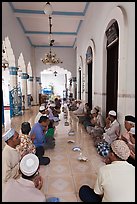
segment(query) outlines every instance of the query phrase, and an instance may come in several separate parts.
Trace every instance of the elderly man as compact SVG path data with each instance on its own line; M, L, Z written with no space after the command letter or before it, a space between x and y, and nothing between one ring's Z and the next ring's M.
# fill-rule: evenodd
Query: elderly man
M35 118L34 123L35 121L35 123L39 121L40 117L45 115L46 117L49 113L47 109L45 109L45 106L40 106L39 109L39 111Z
M19 162L21 158L20 154L16 149L17 145L21 144L20 143L20 141L19 134L12 128L11 128L2 136L3 140L7 143L6 144L2 152L2 183L4 184L11 178L17 178L19 175Z
M130 141L127 142L128 147L129 145L130 151L130 155L127 161L128 162L134 166L135 166L135 127L132 127L129 132L130 137Z
M41 177L39 175L38 177L39 160L37 156L31 153L26 155L22 158L22 159L20 163L20 169L22 176L18 179L11 179L6 183L5 188L3 192L2 198L2 202L46 202L46 200L45 196L40 190L42 186L43 182Z
M97 149L98 153L102 156L105 156L106 157L109 151L109 147L111 143L115 140L119 138L120 130L120 125L116 118L116 112L114 110L110 110L112 111L109 111L108 116L106 120L106 127L104 128L105 132L104 134L103 132L103 136L100 141L100 142L94 144L97 144Z
M130 150L126 143L124 141L120 140L116 140L111 143L110 153L109 154L109 158L111 163L101 167L99 170L94 188L94 190L89 187L89 186L85 185L81 187L79 191L79 195L80 199L84 202L135 202L135 167L130 164L126 161L128 158L130 154Z
M125 117L124 124L126 131L127 132L124 132L123 136L122 134L120 138L125 141L127 142L131 141L130 140L129 132L132 127L135 127L135 117L131 115L126 115Z

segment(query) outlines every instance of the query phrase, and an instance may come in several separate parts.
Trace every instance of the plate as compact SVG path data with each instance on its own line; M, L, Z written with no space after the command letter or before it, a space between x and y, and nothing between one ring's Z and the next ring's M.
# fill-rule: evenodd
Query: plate
M88 160L86 156L79 156L78 159L80 161L88 161Z
M68 135L74 135L76 133L74 131L70 131L69 130Z
M75 143L75 141L73 140L68 140L68 143Z
M72 150L75 151L81 151L81 148L79 147L73 147Z

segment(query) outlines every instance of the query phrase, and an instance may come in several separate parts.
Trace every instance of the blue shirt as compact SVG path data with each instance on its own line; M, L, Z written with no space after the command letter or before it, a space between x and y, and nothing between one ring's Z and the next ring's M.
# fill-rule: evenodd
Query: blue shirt
M35 136L34 142L33 142L36 147L43 146L44 146L45 140L45 136L44 131L43 133L44 127L38 122L36 123L35 123L31 130L30 135L32 134L36 135Z

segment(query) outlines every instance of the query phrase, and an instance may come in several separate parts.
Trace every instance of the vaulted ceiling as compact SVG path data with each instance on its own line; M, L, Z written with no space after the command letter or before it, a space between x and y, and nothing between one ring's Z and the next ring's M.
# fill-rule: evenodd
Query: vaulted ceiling
M90 2L50 2L53 8L53 12L51 16L52 18L52 29L53 39L55 40L54 45L54 47L75 47L76 45L77 34L78 34L80 27L84 19L86 11ZM37 47L48 47L49 45L49 30L50 32L49 23L49 19L47 15L45 15L44 11L44 7L46 3L47 2L9 2L10 5L14 14L23 30L24 34L28 40L31 45Z

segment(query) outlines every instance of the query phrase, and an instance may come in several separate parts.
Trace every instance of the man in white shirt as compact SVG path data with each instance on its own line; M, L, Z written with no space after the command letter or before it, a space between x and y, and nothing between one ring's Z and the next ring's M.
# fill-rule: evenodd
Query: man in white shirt
M11 128L2 136L3 140L7 143L6 144L2 152L2 184L4 184L11 178L17 178L19 175L19 162L21 158L20 153L16 150L16 146L20 144L20 140L19 135L13 128Z
M46 202L46 200L45 196L40 190L42 186L43 182L41 176L38 175L39 161L38 157L34 154L30 153L30 154L25 155L22 159L20 163L20 169L22 176L18 179L11 179L6 183L4 191L3 190L2 202Z
M101 167L99 170L94 188L95 189L91 189L89 186L85 185L80 188L79 192L79 196L83 202L135 202L135 167L127 162L126 160L127 160L130 154L130 150L126 143L124 141L120 140L116 140L111 143L111 149L109 154L109 158L111 163Z

